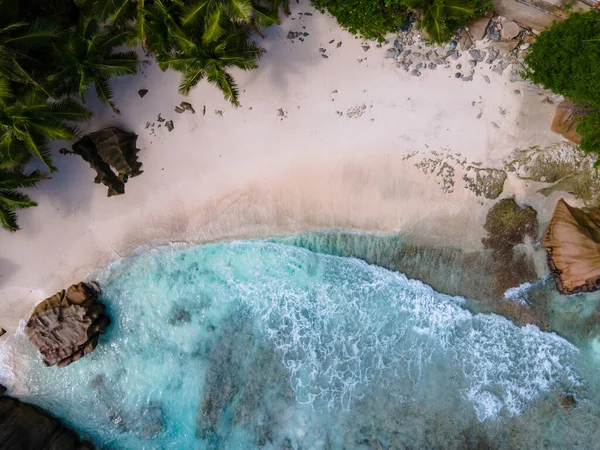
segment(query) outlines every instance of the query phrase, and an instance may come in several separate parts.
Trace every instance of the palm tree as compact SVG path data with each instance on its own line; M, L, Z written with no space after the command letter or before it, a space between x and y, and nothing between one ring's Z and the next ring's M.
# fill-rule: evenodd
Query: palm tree
M0 76L15 82L32 85L39 89L44 89L36 79L35 70L47 68L45 62L39 57L41 53L32 51L36 48L46 45L54 39L58 37L61 32L60 28L49 22L39 20L31 24L23 22L0 24Z
M18 191L18 189L25 188L35 188L39 182L47 178L48 176L37 170L27 173L15 170L8 170L0 165L0 222L3 228L11 232L15 232L19 229L16 212L21 209L37 206L37 203L33 201L30 197Z
M473 15L474 11L468 4L466 0L407 0L407 5L416 11L420 11L419 26L427 32L433 41L440 43L448 40L452 31L448 26L448 21L463 18Z
M281 7L289 15L289 0L196 0L184 9L181 22L184 27L202 25L203 33L202 38L204 42L211 42L217 40L226 33L227 23L248 24L252 26L254 30L262 36L261 30L279 22L278 12Z
M214 84L223 92L225 98L233 104L239 106L239 91L233 77L225 70L231 67L237 67L243 70L249 70L257 67L257 62L264 50L248 40L238 32L230 32L232 33L216 42L212 42L201 45L196 45L185 52L173 51L168 55L157 57L159 67L164 70L170 68L182 72L183 77L179 87L179 92L186 96L203 78Z
M85 103L85 95L89 88L95 87L96 94L101 101L107 103L116 111L115 105L112 101L113 93L107 81L111 78L129 74L134 75L137 71L137 55L136 51L115 52L115 48L125 44L127 37L127 33L120 31L101 32L97 20L93 19L83 19L79 26L69 34L68 38L58 42L54 45L58 64L61 69L50 78L50 84L55 83L58 87L52 92L62 94L71 95L73 91L77 92L81 100Z
M50 101L40 92L32 89L24 92L18 97L13 96L6 79L0 79L0 160L11 161L13 166L26 159L23 155L27 154L39 157L52 173L56 170L51 159L47 143L48 139L53 140L69 140L76 134L76 128L67 124L71 122L78 122L87 120L90 116L90 112L81 105L69 99L65 99L58 101Z

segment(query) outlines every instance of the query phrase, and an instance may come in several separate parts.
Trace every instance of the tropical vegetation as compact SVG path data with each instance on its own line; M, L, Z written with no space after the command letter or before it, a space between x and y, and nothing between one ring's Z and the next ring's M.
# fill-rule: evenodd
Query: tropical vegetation
M570 99L575 103L579 118L578 132L582 138L580 147L584 152L596 154L598 159L597 165L600 165L600 82L600 15L596 10L585 13L575 13L561 23L556 23L550 28L542 32L531 46L525 58L526 76L534 82Z
M412 20L416 19L420 28L424 30L432 41L440 43L450 40L459 27L465 24L468 19L477 15L482 15L491 9L492 5L491 0L312 0L313 5L323 12L327 11L335 17L340 25L347 28L351 32L367 39L377 39L382 42L386 33L395 32Z
M57 169L49 152L49 142L53 140L71 140L79 135L76 124L88 119L91 114L85 106L90 90L101 101L118 113L118 102L114 97L110 85L110 78L136 74L138 66L138 52L133 49L139 45L149 56L155 57L160 68L180 71L182 75L179 91L185 95L203 80L215 85L232 104L239 105L239 91L230 70L235 67L244 70L255 68L263 51L252 39L254 34L262 35L264 28L279 22L279 11L289 13L289 0L0 0L0 220L3 228L13 232L18 229L16 211L36 203L17 189L33 187ZM26 166L33 159L46 170L25 171Z

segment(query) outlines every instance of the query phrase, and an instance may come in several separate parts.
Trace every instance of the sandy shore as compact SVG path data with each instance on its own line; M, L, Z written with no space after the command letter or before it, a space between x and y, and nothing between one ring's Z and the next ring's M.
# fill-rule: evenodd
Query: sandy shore
M144 174L129 181L124 196L106 198L106 187L93 184L94 173L78 156L55 156L60 173L31 193L40 206L19 214L22 230L16 234L0 233L0 325L12 333L38 301L144 244L158 240L201 242L247 236L262 237L322 229L341 228L383 232L400 231L416 241L473 248L480 246L486 212L494 202L465 189L461 174L474 162L485 167L499 167L515 149L550 145L563 139L548 129L555 107L542 101L539 91L521 81L511 82L508 69L502 76L483 66L469 82L455 78L455 64L469 61L466 53L449 68L441 66L413 77L384 56L391 43L378 49L373 41L365 52L360 41L338 27L333 19L320 14L302 1L280 27L271 28L263 44L267 51L258 70L234 74L242 91L240 108L229 107L215 87L203 84L186 99L177 94L178 73L164 73L150 63L136 76L114 82L120 117L90 100L96 116L84 132L111 125L137 132ZM558 195L545 198L521 181L509 176L502 196L516 195L518 200L526 199L538 209L542 222L547 221ZM447 184L441 171L427 162L445 160L453 170L452 185ZM183 99L193 104L197 114L172 112ZM159 113L167 120L173 120L175 129L170 133L156 120ZM303 41L287 39L288 30L310 33ZM143 88L150 90L143 99L136 92Z

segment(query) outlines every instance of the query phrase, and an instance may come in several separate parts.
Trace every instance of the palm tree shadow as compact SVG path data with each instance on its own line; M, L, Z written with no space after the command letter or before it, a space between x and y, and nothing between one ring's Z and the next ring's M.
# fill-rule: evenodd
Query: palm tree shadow
M4 285L20 268L20 266L5 258L0 258L0 286Z
M266 76L270 77L271 85L283 93L288 91L290 75L296 75L306 70L307 65L315 65L320 63L321 59L317 57L319 48L323 43L316 41L316 26L313 20L320 13L313 8L308 0L302 0L298 3L292 1L291 8L291 14L287 16L281 13L281 25L269 27L264 33L264 39L256 36L254 40L266 50L259 62L259 68L251 73L245 83L252 84L257 78ZM289 31L297 33L303 34L295 39L287 39ZM312 14L312 16L304 15L304 13Z

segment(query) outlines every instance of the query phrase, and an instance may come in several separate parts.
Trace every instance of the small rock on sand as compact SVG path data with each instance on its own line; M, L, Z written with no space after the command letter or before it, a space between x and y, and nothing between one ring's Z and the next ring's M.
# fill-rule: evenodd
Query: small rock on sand
M336 47L339 48L342 46L342 42L341 41L337 43Z
M166 122L165 125L169 132L170 132L174 129L174 125L172 120L170 120Z
M146 89L141 89L139 90L138 91L138 96L139 94L140 98L143 98L148 92L148 90Z

